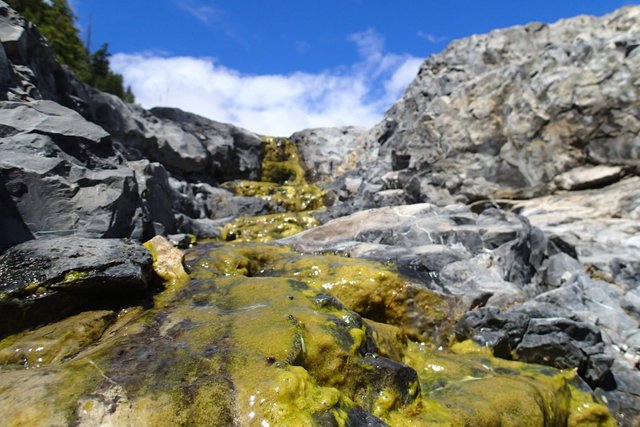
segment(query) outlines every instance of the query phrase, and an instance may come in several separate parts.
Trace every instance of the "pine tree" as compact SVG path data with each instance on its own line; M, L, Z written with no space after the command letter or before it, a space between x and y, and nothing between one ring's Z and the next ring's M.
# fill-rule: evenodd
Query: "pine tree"
M125 91L122 75L113 72L110 68L108 59L111 55L108 51L108 45L106 42L102 47L93 53L90 60L90 77L87 82L100 90L114 94L127 102L133 102L134 98L130 85Z

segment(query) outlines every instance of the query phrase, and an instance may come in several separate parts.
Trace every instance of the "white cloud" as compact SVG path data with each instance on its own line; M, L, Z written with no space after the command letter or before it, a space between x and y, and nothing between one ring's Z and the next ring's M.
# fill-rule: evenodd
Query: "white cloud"
M303 128L346 125L371 126L380 120L384 112L398 98L417 73L421 59L408 55L400 55L383 52L383 39L371 29L350 37L357 47L361 59L352 65L315 73L294 72L289 74L247 75L218 63L215 58L163 56L149 53L135 54L115 54L111 59L112 68L123 75L126 83L130 84L138 102L148 108L159 105L177 107L218 121L232 123L260 133L272 135L288 135Z

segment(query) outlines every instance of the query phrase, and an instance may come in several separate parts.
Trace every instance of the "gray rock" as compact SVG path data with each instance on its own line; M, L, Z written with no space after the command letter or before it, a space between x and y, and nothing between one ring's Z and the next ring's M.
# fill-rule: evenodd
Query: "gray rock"
M230 222L234 218L224 218L219 220L215 220L204 218L191 218L182 214L177 214L176 217L177 230L181 233L191 234L195 236L199 239L220 238L223 226L228 222Z
M184 172L201 172L208 166L208 153L200 140L193 135L184 131L181 127L171 122L163 122L157 126L153 126L149 132L154 136L148 136L149 141L155 148L146 150L147 155L151 158L171 168Z
M169 183L169 175L162 165L158 163L143 160L130 162L127 164L134 170L140 197L149 221L161 225L164 233L158 233L156 229L156 234L172 234L176 232L175 220L172 212L173 206L173 200L178 196Z
M634 244L634 238L637 234L637 222L640 217L640 177L630 177L603 188L561 193L527 201L518 201L515 208L534 225L548 234L554 234L576 249L576 253L582 264L603 277L608 277L626 287L625 280L634 280L634 261L640 259L640 248Z
M378 418L374 416L370 413L364 410L357 407L354 407L348 411L348 418L346 422L346 427L389 427L389 425Z
M396 172L399 179L390 188L403 188L409 196L409 202L430 202L440 205L499 197L531 197L547 194L556 188L575 189L597 187L616 181L624 174L624 166L637 169L640 152L636 135L640 129L640 116L635 106L640 98L638 87L640 54L632 41L639 37L640 7L627 7L601 18L583 16L549 25L535 24L514 27L455 41L442 52L426 59L406 92L364 139L356 173L369 183L389 182L389 172ZM365 203L366 195L357 195L356 204Z
M109 154L109 146L100 146L96 149L82 139L66 138L61 140L35 133L18 135L0 139L0 183L5 187L22 222L34 236L60 236L73 235L83 237L126 237L135 235L140 239L147 235L145 218L138 192L135 174L131 169L118 165L114 157L102 157Z
M615 387L611 368L613 358L605 354L605 346L598 328L590 324L565 317L538 317L545 315L545 310L540 311L538 305L538 309L531 310L532 307L522 309L516 308L503 313L494 308L488 307L469 312L463 316L456 326L456 335L458 339L472 339L482 345L490 347L497 356L507 358L514 357L521 361L552 366L562 369L577 368L582 377L593 387L602 387L608 389Z
M631 288L637 288L640 284L640 259L623 259L615 257L609 261L609 268L615 280L624 284Z
M260 136L256 134L232 125L216 122L197 115L172 108L154 108L150 112L155 117L163 121L165 125L171 127L177 125L184 131L200 142L210 159L206 172L220 182L241 179L259 180L261 176L261 163L264 151L264 145ZM166 127L161 127L156 131L152 132L163 138L166 131ZM182 171L187 174L193 171L187 169Z
M4 75L12 80L7 82L9 87L0 94L0 99L6 99L20 101L27 101L43 99L52 100L70 108L80 110L84 109L84 103L78 96L78 88L82 86L68 70L57 62L55 53L46 40L38 31L35 26L27 21L4 2L0 2L0 39L7 58L11 64L12 72Z
M0 42L0 100L5 101L7 98L7 93L13 82L13 73L11 65L7 56L5 52L4 46Z
M290 137L295 143L306 167L307 178L310 182L330 180L339 175L344 173L353 167L361 153L362 144L361 140L366 133L367 129L348 126L349 127L308 129L295 133Z
M455 330L456 336L459 340L472 339L482 345L492 348L496 356L506 358L511 358L513 349L518 345L527 329L530 318L524 313L513 312L505 313L501 313L500 310L494 307L486 307L476 310L467 312L458 322Z
M99 144L105 140L109 135L106 131L96 124L86 121L76 112L51 101L43 100L42 101L20 102L4 102L0 104L0 136L4 137L27 133L37 133L68 138L80 138L88 143Z
M558 288L575 281L577 277L582 271L582 267L578 260L565 253L558 253L549 257L546 269L544 273L544 285L551 288Z
M2 15L2 25L0 25L0 41L8 52L11 55L25 60L27 56L26 54L27 44L27 32L24 27L24 21L21 22L17 16L9 16L9 8L7 8L5 4L0 5L4 12Z
M583 368L590 355L602 353L604 349L604 344L599 330L595 327L586 323L564 318L554 317L556 318L541 318L531 319L523 336L514 351L519 359L527 362L551 365L562 369L569 368Z
M385 206L396 206L405 204L406 198L404 190L398 189L391 189L389 190L384 190L377 192L374 196L374 202L376 206L384 207Z
M626 293L622 302L622 308L639 318L640 318L640 288L636 288L631 290ZM640 344L640 341L637 342ZM640 350L640 347L637 348Z
M596 166L594 167L579 167L558 175L554 179L555 184L561 189L566 190L578 190L588 188L594 188L607 185L618 181L623 177L624 169L619 166Z
M34 237L22 218L3 182L0 186L0 253L12 246L25 241L33 239Z
M21 330L57 320L75 314L84 309L97 307L104 308L122 306L142 298L149 292L152 284L152 256L142 245L134 242L116 239L88 239L69 237L63 238L33 240L10 248L0 258L0 338Z

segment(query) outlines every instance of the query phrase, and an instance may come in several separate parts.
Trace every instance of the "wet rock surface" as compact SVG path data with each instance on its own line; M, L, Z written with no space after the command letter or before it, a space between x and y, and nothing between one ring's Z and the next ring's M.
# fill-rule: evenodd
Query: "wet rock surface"
M73 321L79 331L69 342L58 331L68 330L63 322L0 341L0 355L36 346L40 360L38 369L23 369L30 359L8 360L0 369L3 391L0 407L7 420L35 425L86 424L116 424L169 425L185 423L264 425L403 425L407 423L462 425L476 419L484 425L513 421L524 425L565 424L576 418L602 425L612 425L607 410L571 384L571 373L498 359L468 342L443 351L405 339L403 313L391 312L377 320L397 322L398 326L368 320L359 315L378 300L375 293L361 291L371 279L400 290L410 283L380 263L331 255L310 258L285 248L270 246L203 244L186 255L191 277L168 282L166 289L156 295L153 308L121 311L115 321L111 312L88 312ZM173 256L164 264L160 250L156 250L156 264L181 268ZM431 305L413 314L419 317L437 316ZM158 249L164 244L159 241L152 244Z
M302 130L289 138L264 136L172 108L143 109L80 83L62 66L36 28L0 2L0 412L10 425L345 425L349 426L462 425L636 425L640 419L640 182L638 176L638 35L640 8L629 6L603 18L581 17L549 25L535 23L460 40L425 61L406 94L372 130L349 127ZM188 249L183 269L183 255L172 244Z
M303 252L335 252L392 263L410 277L421 281L425 287L453 298L465 314L457 316L456 337L460 340L470 339L492 350L495 356L562 368L577 368L579 375L617 411L623 424L630 424L638 415L637 391L623 385L639 383L637 339L638 319L633 313L633 293L629 298L629 279L616 281L608 270L595 270L591 264L582 264L579 260L593 241L605 237L602 233L594 235L585 233L579 222L559 221L559 228L548 228L546 233L531 224L537 218L494 208L475 213L469 207L461 205L440 208L430 203L373 209L334 220L281 241ZM608 257L600 260L603 266L613 265L618 272L628 265L621 260L624 253L627 259L638 259L630 245L608 250ZM591 197L591 209L597 210L599 200L592 195L613 191L606 189L567 194L566 197ZM561 232L562 227L580 227L581 234ZM617 277L633 277L633 266ZM523 206L538 206L533 201L523 202ZM607 226L606 215L602 215L601 227ZM623 220L610 218L616 226ZM612 209L611 205L603 203L601 208Z
M153 279L151 254L141 245L135 242L116 239L87 239L71 237L29 241L13 247L0 256L0 337L63 318L89 308L99 307L104 308L123 306L136 300L142 300L145 295L150 293Z

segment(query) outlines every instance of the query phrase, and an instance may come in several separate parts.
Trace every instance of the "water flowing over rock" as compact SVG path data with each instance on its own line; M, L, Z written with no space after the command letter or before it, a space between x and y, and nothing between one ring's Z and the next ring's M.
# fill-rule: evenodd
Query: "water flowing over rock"
M601 18L583 16L550 24L534 23L455 41L441 53L427 59L404 95L372 130L348 127L301 130L289 138L264 136L172 108L143 109L81 83L61 64L38 30L0 0L0 412L8 425L316 425L320 426L491 425L637 426L640 421L640 159L639 65L640 7L627 7Z

